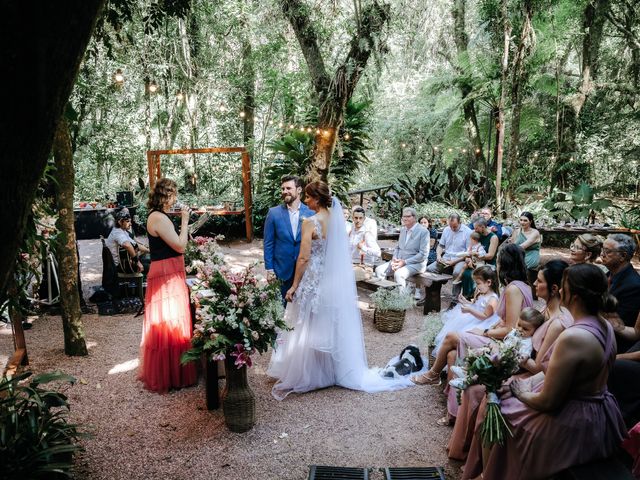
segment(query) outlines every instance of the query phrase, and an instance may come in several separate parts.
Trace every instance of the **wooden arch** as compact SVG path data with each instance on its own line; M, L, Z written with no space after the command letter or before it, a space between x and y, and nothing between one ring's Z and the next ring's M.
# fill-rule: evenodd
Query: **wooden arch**
M160 155L213 153L240 153L242 161L242 174L244 205L244 211L247 241L253 240L252 212L251 173L250 157L245 147L220 147L217 148L183 149L165 150L151 150L147 151L147 157L149 176L149 188L153 188L157 180L162 177Z

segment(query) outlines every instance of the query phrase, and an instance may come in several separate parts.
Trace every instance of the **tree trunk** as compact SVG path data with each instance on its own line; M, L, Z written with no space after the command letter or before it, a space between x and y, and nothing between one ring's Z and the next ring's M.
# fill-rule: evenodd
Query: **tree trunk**
M65 353L69 355L83 356L87 354L81 317L80 298L78 291L78 259L76 251L76 238L74 226L73 196L74 190L74 177L73 156L71 146L71 140L68 123L63 115L58 124L54 139L53 150L56 169L56 205L59 216L56 225L61 234L56 250L56 257L58 261L60 277L60 297L64 335Z
M459 64L455 66L459 73L458 86L460 90L463 104L463 112L465 120L465 129L470 142L474 151L470 158L475 159L475 164L484 164L485 160L482 142L479 131L476 110L474 101L466 98L472 93L472 86L467 80L466 73ZM452 11L452 15L454 22L454 40L456 47L458 59L468 59L468 37L465 30L465 6L466 0L454 0Z
M253 63L252 52L252 46L249 39L248 32L242 32L242 76L241 83L243 102L243 111L245 115L243 125L243 144L249 151L252 156L253 151L255 120L254 122L255 110L255 94L256 74Z
M498 137L496 147L497 151L496 172L496 201L498 210L502 208L502 189L501 191L503 158L505 123L505 108L507 92L507 85L509 62L509 51L510 39L512 28L508 17L507 0L502 0L501 4L504 33L504 46L502 60L501 87L501 95L497 109L498 113L497 131Z
M0 3L0 56L3 60L5 91L12 94L6 95L0 122L0 202L3 207L0 212L0 221L4 231L12 234L0 235L0 295L4 294L25 229L27 217L30 212L37 186L49 156L57 123L69 98L85 50L105 0L68 0L62 9L58 2L39 2L36 9L32 3L13 0Z
M514 188L515 184L514 179L516 171L519 154L520 128L520 120L522 108L522 89L526 85L528 78L528 72L525 65L527 58L531 55L535 39L535 35L532 24L532 6L530 1L524 1L524 17L520 39L517 52L514 60L512 69L513 73L511 85L511 109L512 107L510 138L507 157L508 165L507 171L509 180L507 193L507 197L513 201Z
M380 35L390 16L390 8L388 4L381 5L374 2L360 12L357 31L351 39L349 53L331 78L327 72L322 56L317 34L310 18L312 10L300 0L281 0L281 6L284 14L291 24L298 40L310 74L319 108L318 127L321 131L316 135L311 166L308 179L327 182L331 161L335 148L339 131L344 121L344 110L355 89L372 53L383 54L385 47Z

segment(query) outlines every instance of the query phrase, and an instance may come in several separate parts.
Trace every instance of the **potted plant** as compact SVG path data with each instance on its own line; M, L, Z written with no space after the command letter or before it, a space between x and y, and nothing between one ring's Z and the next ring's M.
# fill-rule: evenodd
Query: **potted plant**
M44 389L42 385L53 382L75 383L75 379L60 372L46 373L31 377L32 372L25 372L11 378L4 377L0 379L0 453L0 471L5 479L48 478L69 478L73 465L73 454L81 449L77 439L86 435L80 431L77 425L68 423L66 415L69 408L67 398L61 391Z
M197 361L204 355L210 360L225 360L226 384L223 394L223 409L227 426L232 432L243 432L250 430L255 422L255 397L247 382L247 367L252 366L251 355L257 352L262 354L275 345L278 331L286 329L279 285L256 277L253 265L241 271L233 271L225 265L218 265L209 260L201 263L195 262L199 282L193 287L192 294L196 309L196 322L192 339L192 348L183 354L181 362Z
M382 332L393 333L399 332L402 328L407 310L415 306L415 300L412 294L399 287L392 289L379 289L371 295L371 299L375 307L374 314L374 324L378 330Z

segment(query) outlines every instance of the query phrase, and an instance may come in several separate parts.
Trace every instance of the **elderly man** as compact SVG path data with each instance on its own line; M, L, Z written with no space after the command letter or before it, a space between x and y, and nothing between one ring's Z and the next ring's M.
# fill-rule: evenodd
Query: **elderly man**
M465 225L461 224L461 220L459 214L451 214L448 218L448 226L444 229L436 250L437 254L436 261L427 266L426 272L439 273L451 273L456 278L463 269L465 264L465 258L460 256L459 253L467 251L469 244L471 229ZM457 298L461 290L461 285L457 284L453 286L453 294L454 300L452 304L457 302Z
M496 234L499 240L501 240L503 235L502 225L496 222L492 218L492 211L489 207L485 207L478 211L478 218L484 218L487 223L487 228L492 232ZM473 221L468 225L470 229L474 230L474 221Z
M394 279L401 287L406 288L406 282L408 277L425 271L427 258L429 253L429 242L430 236L428 231L417 223L417 213L415 209L411 208L404 208L402 214L402 222L403 226L400 231L399 240L393 254L392 260L381 265L376 268L376 275L380 278L384 278L392 275Z
M367 218L365 214L365 210L360 205L353 208L351 216L353 221L353 225L349 232L349 241L351 248L353 263L368 263L372 265L381 254L381 250L377 242L377 231L373 232L367 226Z
M633 343L639 339L634 326L640 310L640 276L630 264L636 249L636 244L632 237L624 234L613 234L608 236L603 245L601 255L603 263L609 271L609 280L610 284L609 293L617 298L618 303L617 314L609 315L608 318L613 325L616 333L618 352L626 352Z

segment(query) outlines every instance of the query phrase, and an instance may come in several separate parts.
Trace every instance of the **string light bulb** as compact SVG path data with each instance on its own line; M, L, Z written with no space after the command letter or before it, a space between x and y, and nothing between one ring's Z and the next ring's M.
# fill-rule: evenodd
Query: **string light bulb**
M226 108L225 108L224 104L220 104L219 109L220 112L225 112Z
M406 148L407 144L406 146L406 143L402 143L401 146L402 148Z
M466 148L463 148L462 151L462 153L466 153L467 152Z
M182 101L184 99L184 95L182 91L178 91L176 95L176 97L178 101Z
M316 129L316 135L320 135L321 134L321 130L320 129Z
M245 118L246 114L244 111L240 111L239 113L239 117L241 118Z
M118 68L115 72L113 76L114 81L117 86L121 86L124 82L124 77L122 69Z
M448 152L451 153L452 153L453 149L452 148L448 148Z
M344 138L345 140L349 140L350 138L350 137L349 133L345 133Z
M151 80L147 77L146 79L145 77L145 89L147 93L152 94L156 93L158 91L158 87L155 81Z
M289 127L290 131L291 130L295 128L293 124L290 124Z
M312 132L312 128L308 127L307 127L306 131L308 132L306 133L310 133Z
M281 122L279 122L278 125L279 128L283 128L284 126L285 125Z
M481 152L481 151L478 147L475 151L476 154L480 154Z

